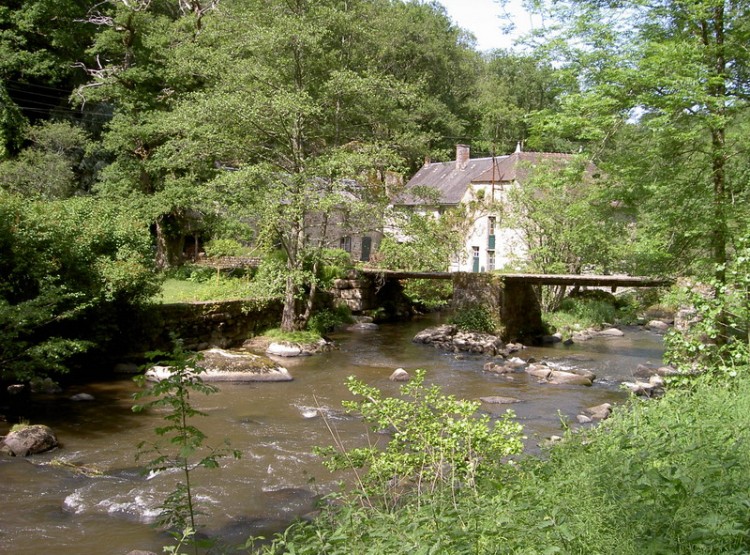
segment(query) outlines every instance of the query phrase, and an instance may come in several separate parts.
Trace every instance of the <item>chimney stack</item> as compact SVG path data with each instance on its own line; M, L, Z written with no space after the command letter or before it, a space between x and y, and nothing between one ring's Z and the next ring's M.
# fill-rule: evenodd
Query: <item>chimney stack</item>
M456 144L456 169L461 170L465 169L469 161L470 157L470 146L462 144Z

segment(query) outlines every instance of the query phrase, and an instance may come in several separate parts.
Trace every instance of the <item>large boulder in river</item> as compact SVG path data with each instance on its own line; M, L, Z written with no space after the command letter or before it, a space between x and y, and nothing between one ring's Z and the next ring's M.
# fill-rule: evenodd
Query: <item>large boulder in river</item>
M21 456L23 457L47 451L58 446L58 442L55 434L52 429L44 425L32 425L10 432L0 443L0 452L16 456Z
M389 378L390 381L399 382L407 382L411 379L409 373L402 368L397 368L391 375Z
M544 364L531 364L525 369L526 373L538 378L542 381L547 383L559 385L578 385L591 386L596 375L588 371L575 369L567 370L560 370L554 369Z
M604 403L599 405L588 408L584 410L589 414L592 419L602 420L606 419L611 415L612 409L612 405L609 403Z
M265 353L271 356L286 357L292 357L309 356L314 354L331 350L332 344L328 341L322 338L317 341L306 343L302 342L280 341L271 342L267 347Z
M452 341L452 339L458 332L457 326L447 324L434 327L427 328L416 334L412 341L416 343L424 343L429 344L433 343L448 342Z
M291 381L292 377L286 369L267 357L252 353L226 350L215 348L202 352L203 358L200 364L206 370L201 375L202 380L206 382L255 382L278 381ZM170 375L170 368L163 366L154 366L146 372L146 377L153 381L159 381L166 378Z

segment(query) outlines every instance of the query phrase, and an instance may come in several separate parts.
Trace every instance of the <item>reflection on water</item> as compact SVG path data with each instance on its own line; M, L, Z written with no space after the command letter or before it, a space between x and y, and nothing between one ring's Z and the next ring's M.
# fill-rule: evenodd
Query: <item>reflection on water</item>
M414 344L410 340L416 332L440 320L438 315L427 321L382 326L379 330L336 334L340 350L286 362L295 381L282 383L220 384L219 394L195 398L193 402L210 416L195 422L218 448L225 437L242 453L242 460L223 459L221 470L197 470L195 475L206 534L241 543L250 534L262 534L281 529L291 518L313 511L317 495L331 491L341 476L332 476L312 453L312 447L332 444L331 433L348 446L369 440L361 421L342 412L340 400L351 398L343 383L349 374L392 393L398 387L387 379L396 367L427 369L427 382L439 384L447 392L469 400L492 395L514 397L523 401L512 405L532 445L544 437L560 432L560 416L572 419L585 408L605 402L618 402L625 398L617 383L632 378L632 373L640 363L659 364L662 352L661 337L635 328L621 338L597 339L568 347L531 348L521 353L522 358L552 359L592 370L599 376L593 387L541 385L524 373L502 376L482 372L486 357L445 354L429 346ZM133 549L148 549L158 552L169 539L149 526L164 495L173 489L180 475L143 476L135 459L136 444L153 438L153 428L160 423L159 414L133 414L130 408L136 387L129 379L92 384L65 392L65 398L82 390L95 395L95 401L75 403L67 400L37 404L34 423L45 423L55 428L63 448L28 460L0 458L0 487L7 504L0 518L0 552L31 555L48 548L61 555L86 553L123 554ZM506 405L482 405L489 414L505 413ZM68 465L82 465L99 473L74 472ZM64 461L66 466L52 465L53 461Z

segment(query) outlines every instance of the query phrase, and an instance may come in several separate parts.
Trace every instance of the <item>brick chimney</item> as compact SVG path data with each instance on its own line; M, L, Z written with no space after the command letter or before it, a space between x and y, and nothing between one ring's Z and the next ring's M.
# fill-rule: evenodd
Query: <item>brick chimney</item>
M469 161L470 157L470 149L469 145L457 144L456 147L456 170L464 170Z

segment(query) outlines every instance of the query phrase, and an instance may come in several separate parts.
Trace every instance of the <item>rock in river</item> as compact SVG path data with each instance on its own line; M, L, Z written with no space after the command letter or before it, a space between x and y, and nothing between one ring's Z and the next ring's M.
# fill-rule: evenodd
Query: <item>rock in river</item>
M261 355L244 352L231 351L215 348L203 352L203 358L201 365L206 371L200 375L204 382L218 382L222 381L233 382L284 381L289 381L293 378L286 369L268 358ZM159 366L154 366L146 372L147 378L154 381L159 381L169 376L170 372L169 367Z
M493 396L487 397L481 397L480 400L481 402L489 404L512 404L521 402L519 399L511 397Z
M30 425L15 431L11 431L0 443L0 451L15 456L21 456L23 457L47 451L58 446L58 442L55 434L52 429L44 425Z
M410 380L410 376L407 371L402 368L397 368L391 375L389 378L390 381L399 382L407 382Z
M524 370L529 374L551 384L559 384L591 386L595 377L593 373L584 370L572 369L568 371L554 369L544 364L531 364Z

